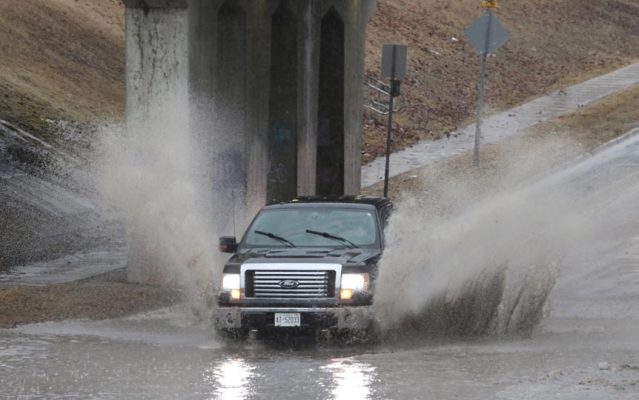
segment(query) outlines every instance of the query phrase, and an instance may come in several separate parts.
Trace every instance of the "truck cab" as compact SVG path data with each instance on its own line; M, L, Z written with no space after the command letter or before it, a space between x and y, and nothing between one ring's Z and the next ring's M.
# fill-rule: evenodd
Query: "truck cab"
M258 331L283 332L320 331L368 331L373 320L371 310L378 271L378 263L384 248L384 228L393 206L388 199L359 196L330 199L305 198L266 206L256 216L239 242L232 237L220 237L220 251L233 254L224 267L222 285L215 317L216 327L223 334L236 336Z

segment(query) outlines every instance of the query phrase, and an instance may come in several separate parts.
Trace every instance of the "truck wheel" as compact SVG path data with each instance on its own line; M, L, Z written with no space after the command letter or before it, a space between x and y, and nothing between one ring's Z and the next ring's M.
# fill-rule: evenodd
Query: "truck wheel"
M219 337L223 339L234 340L238 340L242 339L246 337L247 333L244 329L238 328L226 328L224 329L218 329L217 331L218 337Z
M332 343L333 335L332 331L329 329L318 329L316 332L316 340L319 344L328 346Z
M369 344L376 343L377 338L373 329L369 328L368 329L344 330L340 332L340 336L346 343L351 344Z

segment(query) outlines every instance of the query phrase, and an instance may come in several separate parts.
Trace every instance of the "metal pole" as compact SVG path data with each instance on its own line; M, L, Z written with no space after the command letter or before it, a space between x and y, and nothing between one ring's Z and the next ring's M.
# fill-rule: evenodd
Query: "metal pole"
M481 57L481 66L479 88L479 95L475 141L473 163L475 167L480 167L480 150L481 134L483 118L483 113L485 98L485 87L486 79L487 59L489 54L491 35L493 20L493 14L489 9L488 14L489 21L486 36L486 47Z
M487 63L487 55L483 54L481 58L481 70L480 74L479 95L479 101L477 117L476 130L475 137L474 154L473 163L475 167L480 167L480 144L482 127L483 117L483 113L485 94L486 65Z
M397 51L396 47L393 47L392 57L391 80L390 96L389 105L389 114L387 131L386 152L385 168L384 191L384 197L387 198L388 196L389 183L390 163L391 142L392 132L392 123L393 117L394 99L395 77L396 73L395 69L396 65Z
M389 182L390 162L391 145L392 127L393 119L394 97L392 92L390 96L389 107L389 114L387 131L386 152L385 172L384 189L384 197L388 197Z

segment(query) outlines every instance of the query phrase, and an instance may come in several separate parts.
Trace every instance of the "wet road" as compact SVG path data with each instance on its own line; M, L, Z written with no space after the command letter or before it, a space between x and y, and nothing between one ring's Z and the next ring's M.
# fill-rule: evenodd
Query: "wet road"
M567 255L556 286L551 296L551 314L533 338L493 338L473 341L458 339L439 341L416 337L373 346L320 348L311 343L284 346L266 342L252 345L220 343L211 337L209 328L198 324L179 308L152 312L122 319L103 321L72 321L24 326L18 329L0 331L0 398L15 399L421 399L639 399L639 223L639 139L636 135L547 180L543 184L568 186L578 200L594 205L588 211L593 219L601 219L599 239Z
M421 341L372 348L326 349L302 346L292 350L263 344L236 348L223 346L208 338L205 330L172 326L169 321L147 321L97 323L79 322L33 326L12 332L5 332L0 339L0 369L4 398L96 399L300 399L416 399L427 398L450 399L540 399L551 398L574 399L636 399L639 392L639 342L636 325L610 327L590 325L586 329L573 321L555 321L532 340L492 340L473 343L452 341L443 343Z

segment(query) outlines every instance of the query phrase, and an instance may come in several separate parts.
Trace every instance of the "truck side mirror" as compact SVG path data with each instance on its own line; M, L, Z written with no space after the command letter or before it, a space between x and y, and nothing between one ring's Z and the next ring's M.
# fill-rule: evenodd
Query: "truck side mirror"
M238 245L237 241L235 237L228 236L226 237L220 237L219 240L219 250L224 253L234 253L237 251Z

